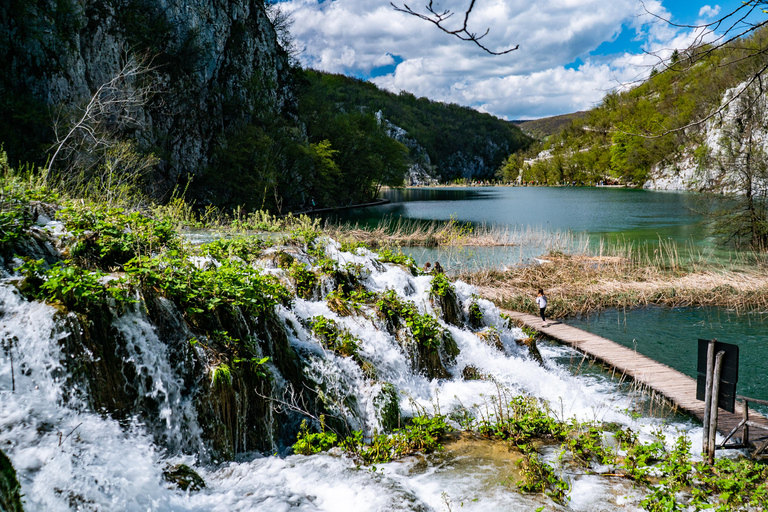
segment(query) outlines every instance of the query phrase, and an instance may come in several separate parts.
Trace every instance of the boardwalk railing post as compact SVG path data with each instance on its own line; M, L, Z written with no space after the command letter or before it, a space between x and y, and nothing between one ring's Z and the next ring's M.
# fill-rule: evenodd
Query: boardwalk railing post
M706 374L705 389L705 395L704 402L705 406L703 422L702 455L708 455L710 451L709 444L709 438L712 389L712 373L714 369L714 354L715 340L711 340L708 342L707 353Z
M720 350L716 355L712 380L712 386L711 397L712 401L710 409L710 416L708 448L707 457L709 464L713 464L714 460L716 441L719 399L720 380L722 369L722 362L725 352Z
M749 401L745 399L743 407L743 424L744 422L743 430L742 443L746 449L749 449L749 427L748 423L749 419Z

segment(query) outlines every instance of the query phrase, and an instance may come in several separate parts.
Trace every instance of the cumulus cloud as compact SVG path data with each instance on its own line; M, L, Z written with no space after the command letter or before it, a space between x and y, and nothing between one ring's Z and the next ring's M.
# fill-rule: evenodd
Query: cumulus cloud
M470 18L470 31L489 34L481 41L492 50L501 50L520 44L520 49L503 56L492 56L473 45L446 34L427 22L392 9L387 0L289 0L281 4L292 13L294 21L291 32L303 51L300 58L303 65L326 71L365 77L376 76L372 81L391 91L406 90L418 96L470 106L506 118L531 118L590 108L610 89L645 76L656 63L653 52L665 57L676 47L683 47L690 36L648 14L638 0L539 0L478 0ZM614 41L623 31L629 31L638 48L647 53L596 55L591 54L603 43ZM442 0L437 7L454 11L451 28L460 28L469 0ZM660 0L645 0L647 10L664 18L671 16ZM388 74L378 76L386 65Z
M716 5L713 7L709 5L705 5L700 8L698 15L702 18L706 19L710 19L715 17L719 14L721 9L719 5Z

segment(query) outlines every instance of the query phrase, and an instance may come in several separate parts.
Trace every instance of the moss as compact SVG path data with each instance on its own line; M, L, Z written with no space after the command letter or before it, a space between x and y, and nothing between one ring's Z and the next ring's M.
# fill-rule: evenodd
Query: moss
M400 416L399 397L396 387L390 383L384 383L380 392L374 398L373 402L376 409L377 416L381 424L382 428L386 431L392 431L400 426Z
M176 485L180 490L194 492L199 491L206 486L203 478L196 472L186 464L179 464L168 467L164 470L162 474L165 480Z
M20 490L20 485L17 478L16 472L7 456L0 449L0 509L4 512L23 512Z

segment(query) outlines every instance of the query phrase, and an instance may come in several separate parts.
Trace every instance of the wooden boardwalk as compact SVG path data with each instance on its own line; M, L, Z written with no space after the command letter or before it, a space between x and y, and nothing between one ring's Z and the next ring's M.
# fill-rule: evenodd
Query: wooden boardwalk
M507 310L503 312L511 317L557 341L567 344L645 385L667 399L679 409L703 421L704 413L704 402L696 399L696 380L672 368L640 354L615 342L562 323L557 321L548 321L548 327L543 327L540 318L529 314ZM741 422L743 412L741 403L737 402L734 414L719 408L718 431L725 436ZM768 420L750 409L750 420L768 427ZM735 437L741 438L741 431ZM692 352L691 357L697 356ZM754 438L756 433L749 436Z

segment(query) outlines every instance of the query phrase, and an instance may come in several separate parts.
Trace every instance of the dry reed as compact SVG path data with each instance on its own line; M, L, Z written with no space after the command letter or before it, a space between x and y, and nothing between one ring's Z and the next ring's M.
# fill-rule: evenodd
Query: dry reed
M481 295L508 309L535 313L537 309L533 301L536 289L543 288L548 292L550 316L559 318L571 315L588 314L607 308L632 308L653 304L677 307L692 306L720 306L739 312L768 310L768 275L765 271L765 259L758 255L734 255L727 264L711 262L701 254L681 254L676 244L664 241L658 247L639 250L628 246L598 247L598 253L577 255L553 254L546 256L547 262L539 265L520 266L505 271L487 270L461 274L461 279L478 287Z

